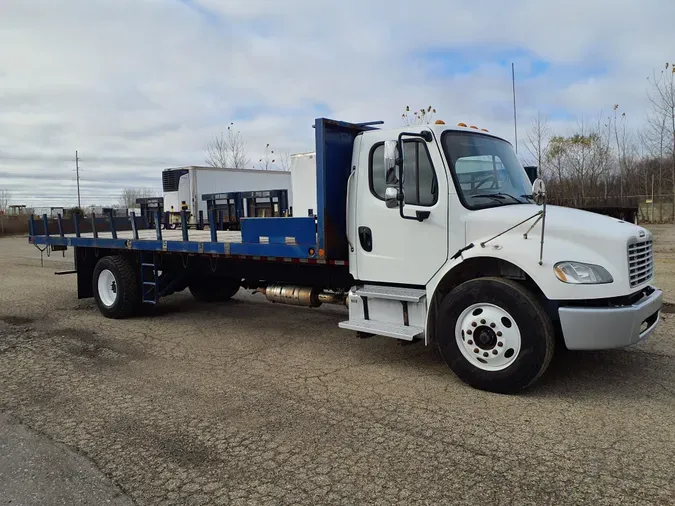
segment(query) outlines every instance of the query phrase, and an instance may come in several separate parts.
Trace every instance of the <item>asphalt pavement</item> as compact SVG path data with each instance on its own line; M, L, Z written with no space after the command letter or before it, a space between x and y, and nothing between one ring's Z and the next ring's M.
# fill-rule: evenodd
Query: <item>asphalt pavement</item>
M63 259L51 257L41 269L39 259L24 241L0 240L0 409L44 438L81 456L137 504L317 505L512 504L673 505L675 492L675 315L665 314L659 330L645 343L623 351L560 354L536 386L520 396L502 396L474 390L459 382L435 351L420 344L404 346L389 338L360 339L336 326L346 316L341 308L306 309L270 304L261 296L240 292L229 304L197 304L186 292L165 299L155 310L133 319L120 321L103 319L91 300L77 300L74 276L53 276ZM63 468L67 475L78 477L77 467ZM23 459L19 450L10 466Z
M25 506L97 506L101 505L122 506L130 506L134 503L97 468L95 464L83 456L29 429L7 414L0 414L0 505Z

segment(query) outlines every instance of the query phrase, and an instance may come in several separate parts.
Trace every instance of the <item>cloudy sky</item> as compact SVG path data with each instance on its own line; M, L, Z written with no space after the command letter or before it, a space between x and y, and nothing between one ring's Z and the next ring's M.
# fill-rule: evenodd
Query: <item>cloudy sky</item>
M445 122L469 121L513 140L511 81L511 61L516 64L519 128L523 138L530 118L541 110L560 133L572 132L581 116L596 119L618 102L635 128L645 121L647 77L675 57L675 3L671 0L508 0L429 0L425 2L357 0L0 0L0 187L11 190L14 203L45 205L76 204L74 151L79 150L83 204L115 203L123 186L158 188L163 167L204 163L204 143L232 122L242 133L251 159L256 161L267 142L278 151L296 152L313 150L313 118L323 116L349 121L385 120L387 125L400 126L403 108L434 105Z

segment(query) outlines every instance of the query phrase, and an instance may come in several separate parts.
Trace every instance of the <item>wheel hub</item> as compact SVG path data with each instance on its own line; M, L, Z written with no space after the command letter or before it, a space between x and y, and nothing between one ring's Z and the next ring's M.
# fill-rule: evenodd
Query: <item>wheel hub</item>
M117 300L118 294L118 289L116 279L113 273L109 269L104 269L99 274L97 284L99 298L103 305L107 307L112 307Z
M474 339L478 347L483 350L492 350L496 346L498 341L496 334L490 327L485 326L481 326L476 328L474 332Z
M502 370L510 366L518 357L521 346L521 336L518 326L512 316L504 309L493 304L479 303L470 306L463 311L457 321L455 332L457 345L463 356L473 365L483 370L490 371Z

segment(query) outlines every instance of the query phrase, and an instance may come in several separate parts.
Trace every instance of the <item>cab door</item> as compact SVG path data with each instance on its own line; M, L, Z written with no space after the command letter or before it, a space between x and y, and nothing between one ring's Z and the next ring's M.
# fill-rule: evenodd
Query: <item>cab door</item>
M384 200L387 183L384 156L384 142L391 139L391 132L371 132L363 136L359 157L356 198L355 236L352 240L356 258L356 276L360 281L393 284L424 286L445 263L448 256L448 182L444 159L435 136L430 143L418 138L403 137L404 157L404 215L414 217L417 211L428 212L428 217L422 221L401 218L399 207L388 208ZM407 130L411 132L421 132L424 127L418 127Z

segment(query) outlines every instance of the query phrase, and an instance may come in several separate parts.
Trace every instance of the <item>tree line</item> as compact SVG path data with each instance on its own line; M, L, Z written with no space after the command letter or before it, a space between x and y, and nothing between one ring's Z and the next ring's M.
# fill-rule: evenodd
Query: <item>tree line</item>
M647 94L650 106L645 118L636 118L633 124L641 124L639 128L632 126L630 120L619 104L614 104L607 117L601 113L593 120L580 118L575 132L570 135L560 135L554 131L547 117L541 114L531 119L525 143L530 162L538 166L540 176L546 181L550 202L573 207L612 205L641 205L642 219L653 219L658 213L657 221L675 221L675 67L667 62L659 73L655 71L648 81ZM643 212L646 202L651 201L651 215Z

